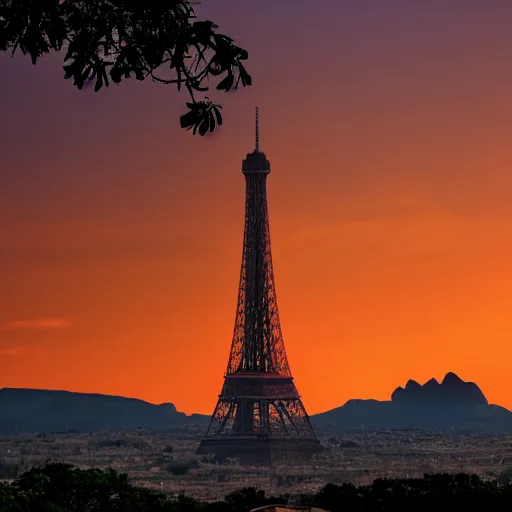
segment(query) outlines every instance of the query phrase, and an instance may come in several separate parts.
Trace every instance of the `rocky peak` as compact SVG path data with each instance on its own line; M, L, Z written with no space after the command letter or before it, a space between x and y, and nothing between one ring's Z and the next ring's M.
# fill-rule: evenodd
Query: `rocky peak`
M406 384L405 389L406 390L412 390L421 388L421 385L416 381L411 379L410 378Z
M404 388L398 387L393 393L391 398L392 402L399 405L403 404L409 406L413 405L454 406L452 405L463 406L488 405L488 401L478 386L472 382L465 382L453 372L448 372L440 384L434 377L422 385L413 380L409 380Z
M445 376L442 382L442 385L456 385L465 384L465 382L458 376L454 373L450 372L445 375Z
M424 389L437 389L440 385L438 381L434 378L433 378L428 381L422 386L420 386Z

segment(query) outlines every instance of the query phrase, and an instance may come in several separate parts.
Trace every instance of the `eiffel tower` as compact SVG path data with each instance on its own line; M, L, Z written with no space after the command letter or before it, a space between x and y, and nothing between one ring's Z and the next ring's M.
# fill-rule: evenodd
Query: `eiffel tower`
M299 463L324 450L315 433L294 382L287 358L279 319L272 261L266 189L266 179L271 170L270 163L260 148L259 113L256 107L256 122L255 149L243 160L242 169L246 183L245 222L243 251L235 325L231 349L223 386L208 429L196 453L201 454L214 453L218 459L239 458L244 465L267 465Z

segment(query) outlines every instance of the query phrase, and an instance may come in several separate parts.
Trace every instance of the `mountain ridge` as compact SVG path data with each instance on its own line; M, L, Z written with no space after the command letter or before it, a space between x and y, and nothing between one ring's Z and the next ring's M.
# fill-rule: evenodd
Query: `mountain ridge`
M490 404L476 383L464 381L453 372L448 372L440 383L435 379L430 379L422 385L410 378L404 387L398 385L387 402L371 399L351 399L341 406L310 417L315 427L336 430L403 428L498 431L512 432L512 412L501 406ZM0 389L0 433L27 432L49 432L119 430L143 427L155 430L193 425L205 426L211 416L194 413L189 415L177 410L173 403L152 404L141 399L95 393L81 393L62 390L50 390L6 387Z
M315 424L320 427L345 430L361 429L416 428L427 430L444 430L502 432L512 432L512 412L501 406L490 403L476 383L464 381L453 372L448 372L440 383L435 378L431 378L422 385L410 378L404 387L398 386L391 395L391 399L387 401L365 400L349 400L342 406L319 414L314 417Z

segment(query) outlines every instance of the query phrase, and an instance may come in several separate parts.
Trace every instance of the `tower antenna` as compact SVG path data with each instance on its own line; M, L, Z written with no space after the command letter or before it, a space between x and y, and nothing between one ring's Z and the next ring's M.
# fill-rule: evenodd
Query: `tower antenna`
M260 143L259 120L259 108L257 105L255 108L255 151L259 153L260 146L259 141Z

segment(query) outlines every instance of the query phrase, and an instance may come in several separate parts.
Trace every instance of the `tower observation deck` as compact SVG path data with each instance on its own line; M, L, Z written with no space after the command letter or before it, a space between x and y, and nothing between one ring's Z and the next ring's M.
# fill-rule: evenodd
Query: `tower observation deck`
M271 171L270 163L260 148L259 113L256 108L255 150L246 156L241 167L246 183L244 240L235 325L229 358L223 386L206 434L197 451L198 455L212 453L218 458L237 457L245 464L272 465L282 463L298 463L324 450L315 433L294 382L287 358L279 318L272 262L266 187L267 176Z

